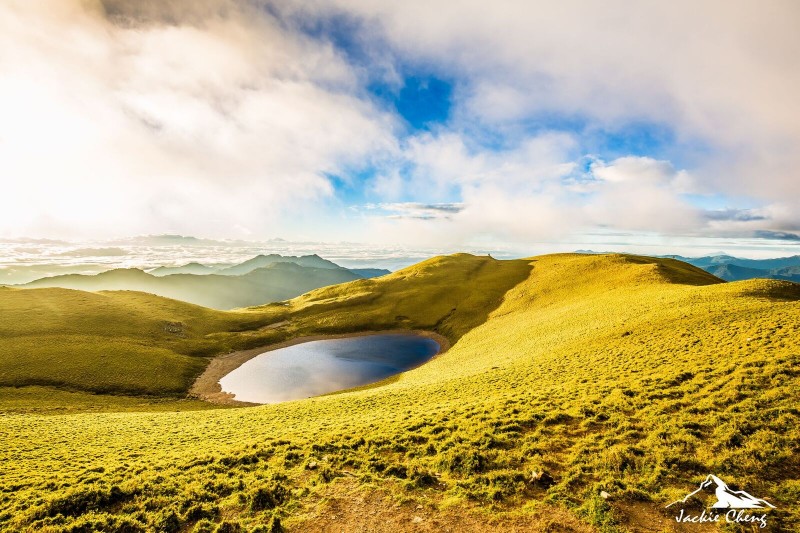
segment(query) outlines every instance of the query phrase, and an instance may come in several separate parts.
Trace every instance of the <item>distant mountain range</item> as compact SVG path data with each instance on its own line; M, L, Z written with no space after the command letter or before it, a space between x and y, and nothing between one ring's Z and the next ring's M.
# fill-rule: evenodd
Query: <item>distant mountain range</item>
M259 255L240 264L236 265L221 270L217 273L224 275L243 275L260 268L279 263L293 263L302 267L307 267L327 269L341 269L342 267L330 261L324 259L315 254L303 256L283 256L276 254Z
M738 281L759 278L787 280L800 283L800 255L780 258L760 259L753 259L739 258L725 254L719 254L694 258L677 255L671 255L655 256L675 259L685 262L703 269L715 276L727 281ZM596 254L609 252L596 252L592 250L577 250L575 253Z
M161 267L148 272L137 269L115 269L93 275L71 274L42 278L19 286L32 288L57 287L90 291L113 290L132 290L141 291L217 309L229 309L256 305L289 299L319 287L388 274L389 270L377 269L347 269L316 255L286 257L275 254L257 256L238 265L220 269L196 263L175 267Z
M236 265L225 265L217 267L208 266L197 262L193 262L180 266L162 266L147 272L156 276L164 276L174 274L194 274L198 275L217 274L229 276L235 276L247 274L257 269L269 266L278 263L293 263L299 266L329 269L337 269L344 268L315 254L303 256L282 256L278 254L271 254L267 255L259 255ZM389 271L381 271L381 276Z
M181 266L162 266L149 271L149 274L160 277L175 274L185 274L202 275L211 274L217 271L216 268L208 266L196 262L192 262Z
M236 265L209 265L193 262L179 266L162 266L146 272L139 269L116 269L96 274L67 274L41 278L18 287L58 287L92 291L111 290L137 290L218 309L229 309L256 305L288 299L317 288L364 278L378 277L390 273L384 269L347 269L317 255L291 256L270 254L257 256ZM737 281L755 278L768 278L800 282L800 255L769 259L745 259L723 254L693 258L676 255L661 256L679 260L696 266L726 281ZM578 253L597 253L590 250L582 250Z
M763 259L751 259L739 258L728 255L720 255L691 258L675 255L663 256L677 259L701 268L718 277L727 281L736 281L757 278L779 279L800 282L800 255L781 258Z

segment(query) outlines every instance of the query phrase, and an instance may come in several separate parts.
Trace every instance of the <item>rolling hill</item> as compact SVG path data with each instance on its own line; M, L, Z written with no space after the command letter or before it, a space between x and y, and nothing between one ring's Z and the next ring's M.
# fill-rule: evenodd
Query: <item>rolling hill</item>
M96 293L57 288L35 289L0 288L0 387L53 386L65 390L94 393L133 394L152 396L181 397L207 363L207 356L235 347L224 340L224 332L254 329L268 323L268 313L238 312L221 312L144 293L129 291Z
M248 270L242 275L226 274L173 274L158 276L135 269L117 269L94 275L73 274L40 279L22 286L26 288L38 288L57 287L91 291L114 290L132 290L150 293L216 309L230 309L250 306L288 299L316 288L362 278L361 275L340 267L324 268L301 266L291 262L273 262L262 268Z
M153 350L142 365L154 365L162 350L207 362L205 355L308 335L402 328L432 330L449 338L453 347L427 364L372 387L278 405L208 411L90 414L56 416L4 415L1 429L5 445L0 450L0 527L10 531L280 531L398 530L457 531L680 531L665 505L684 496L712 472L775 504L767 530L791 529L800 517L795 505L800 489L800 415L795 394L800 382L800 286L786 281L760 280L726 283L700 269L674 260L621 255L563 254L508 261L459 254L434 258L386 276L317 289L287 302L230 313L216 312L147 295L43 290L43 301L29 311L25 299L38 291L6 289L0 300L5 355L0 360L0 376L32 357L28 372L41 375L71 359L88 358L124 384L115 359L103 364L102 350L61 349L57 359L35 359L46 341L57 347L73 338L122 337ZM77 389L96 379L89 368L73 374ZM68 302L69 298L106 298L115 303L106 314L101 303ZM187 383L163 365L175 391ZM132 373L140 372L134 355L120 353ZM163 325L186 323L185 339ZM153 388L161 381L156 373L143 373Z

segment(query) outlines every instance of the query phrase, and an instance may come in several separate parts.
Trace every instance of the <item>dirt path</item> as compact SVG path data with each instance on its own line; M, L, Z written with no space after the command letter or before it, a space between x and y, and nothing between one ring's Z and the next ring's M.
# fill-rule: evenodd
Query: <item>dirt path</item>
M225 376L249 360L263 353L311 341L357 337L380 334L390 334L394 335L407 334L413 334L430 338L434 340L441 346L437 356L445 352L451 347L448 339L436 333L419 330L397 330L371 331L341 334L303 336L286 341L246 350L233 352L215 357L209 364L204 371L195 381L189 392L189 396L213 403L226 405L247 406L259 405L253 403L237 401L232 394L223 392L219 381Z
M329 533L367 532L374 533L416 532L443 533L483 533L487 532L510 533L572 532L577 533L593 533L596 529L582 522L572 514L560 507L546 506L528 516L497 515L475 507L468 509L462 507L440 508L435 499L415 501L405 495L402 499L390 491L377 487L366 488L358 486L357 480L344 480L340 478L308 500L299 514L299 519L292 521L286 527L288 533L299 533L310 531Z

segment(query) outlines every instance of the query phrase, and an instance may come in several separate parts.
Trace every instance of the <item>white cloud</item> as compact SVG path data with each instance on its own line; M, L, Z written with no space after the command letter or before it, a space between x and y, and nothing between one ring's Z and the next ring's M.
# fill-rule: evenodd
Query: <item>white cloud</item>
M547 133L523 139L517 146L503 150L470 149L463 135L453 132L444 132L440 134L425 133L411 139L403 153L403 157L412 165L410 189L418 191L448 191L454 187L492 185L528 191L535 190L548 181L559 178L571 171L575 165L569 160L576 143L570 135L559 133Z
M375 233L405 242L425 236L426 242L468 244L482 238L494 239L503 242L554 241L575 233L599 227L617 230L688 234L704 229L707 223L702 210L691 205L684 194L692 179L686 171L676 169L668 162L645 157L623 157L607 163L596 159L590 166L588 174L579 178L580 186L564 185L575 181L576 164L568 162L569 151L560 136L544 135L524 143L518 149L500 154L468 156L462 144L450 137L442 141L448 146L460 146L458 150L433 150L440 158L413 160L417 167L411 178L419 189L441 185L428 176L450 176L449 185L456 188L463 201L457 210L436 216L420 211L424 204L391 204L392 209L404 216L394 216L387 220L372 220L378 229ZM438 171L434 174L429 171L434 161ZM412 148L410 158L421 152ZM415 217L409 211L408 206L414 207ZM438 146L430 137L431 146Z
M760 230L797 231L800 215L792 200L800 195L800 109L798 103L800 36L795 27L800 7L790 0L762 4L721 1L652 3L569 1L553 4L510 1L486 2L379 2L372 0L301 0L270 5L232 0L164 1L9 0L0 5L0 178L6 203L0 213L0 235L101 236L154 232L263 237L310 227L336 191L328 175L348 180L348 170L377 164L380 171L370 183L348 182L371 201L394 206L396 220L373 220L363 229L317 224L319 234L337 235L345 229L366 238L459 243L482 237L514 240L553 239L594 227L693 235L707 230L730 236ZM401 64L414 65L456 82L449 121L405 139L399 117L377 104L367 93L364 82L376 79L396 89L402 84ZM653 122L672 132L681 167L650 157L622 157L606 162L584 152L582 132L558 133L558 117L585 125L586 131L625 131L626 125ZM308 36L293 26L292 16L311 21L341 12L360 21L350 37L363 48L363 64L355 64L323 37ZM742 205L727 206L710 215L689 202L687 194L746 198ZM420 216L426 206L457 202L461 208L444 216ZM480 136L486 129L502 138L499 149ZM747 208L759 216L736 216L734 210ZM270 13L277 11L290 18L278 21Z
M222 236L237 232L274 233L281 215L313 208L313 200L333 194L326 173L343 172L349 165L359 165L368 154L394 148L393 120L356 96L357 82L350 68L332 47L284 29L264 11L239 2L116 3L105 7L95 2L52 0L39 2L12 1L0 5L0 171L5 196L14 200L0 212L0 233L13 234L109 235L153 231L169 231Z
M800 33L796 29L800 6L795 0L778 0L767 3L710 1L636 2L617 0L599 2L570 0L554 3L502 0L488 4L479 1L439 2L432 6L429 1L381 2L370 0L337 0L337 9L368 20L372 32L382 31L397 53L435 67L461 81L455 119L496 124L521 121L555 113L584 117L598 126L614 128L629 122L651 121L669 126L682 144L700 147L692 171L710 191L753 196L767 201L800 195L800 105L796 95L800 80L797 58L800 53ZM319 10L331 10L332 2L314 2Z
M591 172L598 180L596 188L585 208L595 225L618 229L655 231L664 233L689 232L702 226L701 212L680 196L689 179L686 171L677 171L667 162L644 157L623 157L608 164L598 161L592 165Z
M593 163L592 172L596 177L607 182L657 185L672 182L677 176L673 166L667 161L660 161L645 157L624 157L616 160L610 166L600 161Z
M402 197L405 188L405 184L398 168L388 168L384 173L378 174L372 181L368 188L368 190L378 197L385 200L396 200Z
M365 208L369 210L379 210L390 213L386 218L395 219L415 219L422 220L445 219L451 219L465 208L463 203L449 203L427 204L415 202L395 202L393 203L367 204Z

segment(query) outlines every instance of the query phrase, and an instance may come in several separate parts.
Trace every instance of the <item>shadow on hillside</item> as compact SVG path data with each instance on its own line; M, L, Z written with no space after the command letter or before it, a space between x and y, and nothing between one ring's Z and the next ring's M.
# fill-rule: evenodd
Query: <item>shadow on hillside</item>
M472 294L457 306L434 326L433 330L447 337L454 343L462 336L471 330L485 323L493 312L501 306L507 293L519 284L528 279L534 267L535 260L522 259L518 260L505 260L501 262L508 265L506 275L502 277L502 283L489 283L476 287L478 294Z
M453 343L470 330L484 323L490 314L500 306L507 292L529 277L532 267L532 260L497 260L490 257L457 254L450 256L440 256L375 280L362 280L317 290L304 297L303 306L292 314L296 326L295 335L342 333L396 329L413 329L433 331L446 337Z

